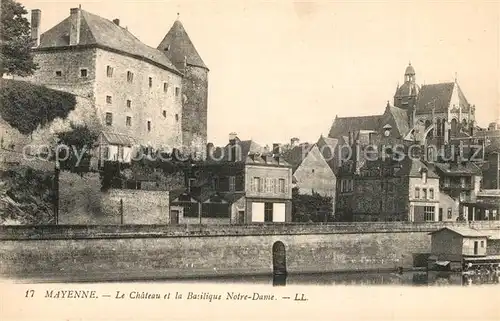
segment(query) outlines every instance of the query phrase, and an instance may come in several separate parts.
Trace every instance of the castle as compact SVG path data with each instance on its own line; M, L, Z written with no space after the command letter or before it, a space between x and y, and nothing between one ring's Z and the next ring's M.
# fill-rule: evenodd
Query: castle
M119 19L108 20L79 8L71 8L69 17L40 35L41 10L32 10L31 21L32 37L35 41L34 60L40 68L27 80L54 89L65 91L90 100L95 107L95 112L106 141L100 143L115 147L118 159L122 159L123 147L130 147L136 144L162 150L182 149L203 154L207 141L208 69L198 53L180 21L176 21L156 49L143 43L125 28L120 25Z

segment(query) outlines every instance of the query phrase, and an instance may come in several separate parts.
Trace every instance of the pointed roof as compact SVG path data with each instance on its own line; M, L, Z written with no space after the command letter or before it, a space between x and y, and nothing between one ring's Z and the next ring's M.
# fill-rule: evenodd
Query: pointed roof
M393 118L396 129L398 131L400 136L403 137L407 135L408 134L410 130L408 116L408 112L404 109L392 106L391 106L387 108L387 113Z
M292 165L292 172L295 172L297 169L302 163L312 149L317 146L316 144L304 143L303 143L298 146L296 146L286 152L283 156L285 160L288 164Z
M186 63L189 65L204 68L208 70L208 68L203 61L183 26L179 20L176 20L173 25L157 48L165 54L179 69L183 69L183 65L186 57Z
M143 43L126 29L111 21L81 9L81 15L80 37L78 46L97 46L134 56L135 58L144 59L179 74L180 72L162 52ZM71 22L69 17L68 17L41 35L40 40L40 44L35 50L40 50L69 46L69 35Z
M446 112L450 106L451 100L455 86L457 87L460 107L467 110L469 108L469 104L459 85L455 82L450 82L446 83L443 83L424 85L421 88L417 99L416 114L431 113L435 104L435 112Z
M380 128L383 115L372 115L370 116L348 117L339 117L335 119L328 135L331 138L338 138L342 136L348 135L349 132L355 132L361 130L377 130Z

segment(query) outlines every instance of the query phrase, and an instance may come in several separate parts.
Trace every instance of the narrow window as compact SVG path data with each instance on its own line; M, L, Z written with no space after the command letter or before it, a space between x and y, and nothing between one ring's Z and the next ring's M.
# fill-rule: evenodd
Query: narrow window
M106 145L103 149L103 157L105 160L109 159L109 147L107 146Z
M163 110L163 117L166 118L167 114L166 116L166 112L167 111Z
M434 199L434 189L431 188L429 191L429 197L430 199Z
M127 72L127 82L132 83L133 81L134 74L132 72L128 71Z
M149 86L151 89L153 81L152 77L149 77Z
M62 75L62 71L59 70L55 72L56 76L57 77L61 77Z
M254 191L256 191L260 192L261 190L260 177L254 177L254 187L253 185Z
M481 248L484 248L484 241L481 241Z
M273 203L264 203L264 222L272 222L273 220Z
M131 108L131 100L127 100L126 102L126 106L129 108Z
M423 191L423 199L427 199L427 189L424 188L422 191Z
M107 72L106 70L107 76L108 77L112 77L113 75L113 68L111 66L107 66Z
M129 116L127 116L126 119L126 126L131 126L131 119L133 119Z
M164 82L163 87L164 92L167 92L168 90L168 83L166 82Z
M450 208L448 208L447 213L447 217L448 219L452 219L452 209Z
M177 87L175 89L175 96L178 97L180 93L180 89L181 88Z
M106 95L106 103L108 104L112 104L112 97L108 95L107 97Z
M86 76L87 78L88 74L87 69L81 69L80 72L80 76L85 78Z
M279 193L285 193L285 179L279 179Z
M230 176L229 179L229 191L235 191L235 186L236 181L235 176Z
M419 199L420 197L420 190L419 188L415 188L415 199Z
M149 133L151 130L151 121L148 121L147 124L147 129Z
M112 125L113 117L112 113L107 112L106 115L105 120L107 126L108 124L108 126Z
M179 120L179 118L178 114L175 114L175 119L178 123Z

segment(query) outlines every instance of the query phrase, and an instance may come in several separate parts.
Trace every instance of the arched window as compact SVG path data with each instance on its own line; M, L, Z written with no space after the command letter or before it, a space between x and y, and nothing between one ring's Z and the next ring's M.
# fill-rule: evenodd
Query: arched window
M458 124L457 119L453 118L455 119L452 119L451 124L451 133L452 135L456 135L457 131Z
M425 126L426 130L431 124L431 121L430 120L426 120L425 122Z
M444 136L446 135L446 120L443 119L442 122L442 127L441 131L443 137Z

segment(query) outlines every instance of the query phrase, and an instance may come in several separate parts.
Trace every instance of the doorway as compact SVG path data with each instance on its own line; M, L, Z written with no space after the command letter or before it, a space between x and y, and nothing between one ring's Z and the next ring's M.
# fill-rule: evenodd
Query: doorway
M285 275L287 274L286 265L286 252L285 245L280 241L278 241L273 244L272 250L273 266L273 275Z
M175 225L178 224L179 224L179 210L171 210L171 224Z

